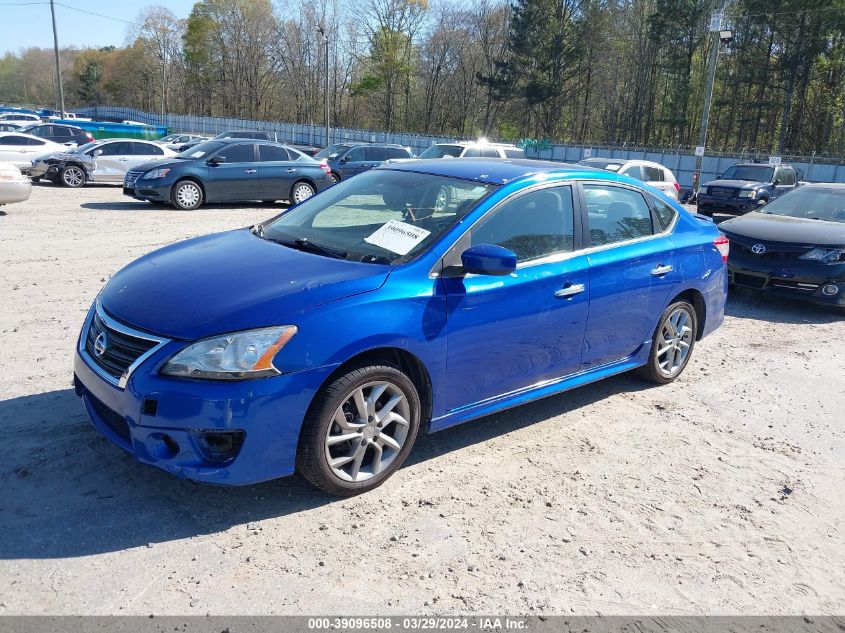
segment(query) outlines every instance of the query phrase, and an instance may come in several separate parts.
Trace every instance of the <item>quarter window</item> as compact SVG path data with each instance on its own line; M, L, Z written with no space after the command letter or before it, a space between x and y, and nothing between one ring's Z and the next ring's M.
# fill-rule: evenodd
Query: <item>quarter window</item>
M515 252L518 262L533 260L555 253L572 251L574 247L574 214L571 187L566 186L548 188L528 193L506 203L481 221L471 232L471 244L496 244Z
M661 182L666 180L662 169L655 167L643 165L642 167L644 174L644 182Z
M588 214L591 246L599 246L626 241L652 235L653 229L650 210L643 195L631 189L606 185L592 184L584 184L584 191Z
M667 203L651 195L650 199L652 206L654 209L658 224L661 231L667 230L671 225L677 215L677 211Z
M623 169L618 173L620 173L642 181L643 179L642 168L638 165L633 165Z
M272 145L259 145L259 158L261 162L287 162L291 160L288 152L285 148Z

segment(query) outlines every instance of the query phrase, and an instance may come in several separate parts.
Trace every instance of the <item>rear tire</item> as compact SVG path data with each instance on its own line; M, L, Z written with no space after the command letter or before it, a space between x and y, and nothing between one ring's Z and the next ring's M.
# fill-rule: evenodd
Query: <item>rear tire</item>
M334 172L333 171L330 175L333 184L337 184L341 179L339 175L338 175Z
M57 182L63 186L71 188L78 188L83 186L86 181L86 176L83 169L75 165L67 165L61 169L58 175Z
M183 210L193 210L198 208L203 202L203 194L202 189L196 181L188 180L183 180L176 183L171 190L171 202L174 207Z
M659 384L667 384L674 381L684 370L692 354L698 331L697 315L693 306L685 301L677 301L666 308L662 314L652 338L651 348L647 363L636 371L643 379Z
M294 204L298 204L313 196L316 192L313 186L304 181L299 181L294 184L291 190L289 203Z
M372 364L355 367L336 378L317 393L304 420L297 452L297 470L313 485L333 495L352 496L374 489L400 468L411 450L419 430L421 406L419 395L412 381L399 368L383 364Z

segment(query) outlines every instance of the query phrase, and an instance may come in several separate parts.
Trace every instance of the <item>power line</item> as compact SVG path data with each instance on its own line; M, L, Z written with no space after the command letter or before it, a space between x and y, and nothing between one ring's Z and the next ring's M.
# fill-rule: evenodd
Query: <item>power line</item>
M139 22L127 20L90 11L59 2L55 2L55 5L63 7L67 9L86 14L123 23L128 24L139 24ZM15 2L0 2L0 7L44 5L50 5L48 1L41 0L39 1Z

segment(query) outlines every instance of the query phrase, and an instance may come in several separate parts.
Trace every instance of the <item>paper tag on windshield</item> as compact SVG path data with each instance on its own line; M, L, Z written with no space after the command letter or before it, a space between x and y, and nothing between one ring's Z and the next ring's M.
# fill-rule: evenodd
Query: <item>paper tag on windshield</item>
M390 220L369 236L365 238L365 241L400 255L405 255L429 235L430 231L396 220Z

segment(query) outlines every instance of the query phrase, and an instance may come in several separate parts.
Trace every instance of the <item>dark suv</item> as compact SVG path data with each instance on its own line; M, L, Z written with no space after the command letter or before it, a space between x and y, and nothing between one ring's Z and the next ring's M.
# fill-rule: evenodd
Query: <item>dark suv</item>
M241 138L228 138L203 142L174 157L145 163L129 171L124 180L124 194L141 200L169 203L180 209L195 209L205 202L242 202L258 200L268 203L284 199L297 204L332 185L327 167L291 148L274 142Z
M741 163L729 167L718 179L702 184L697 196L698 212L711 217L715 212L739 215L752 211L783 194L794 189L799 183L795 170L789 165L783 164Z
M331 177L335 183L378 166L388 159L409 159L414 157L410 150L399 145L391 144L338 143L330 146L320 151L313 157L317 160L325 160L331 172Z
M16 130L58 143L70 146L81 146L95 140L89 132L78 127L64 124L44 123L35 123Z

